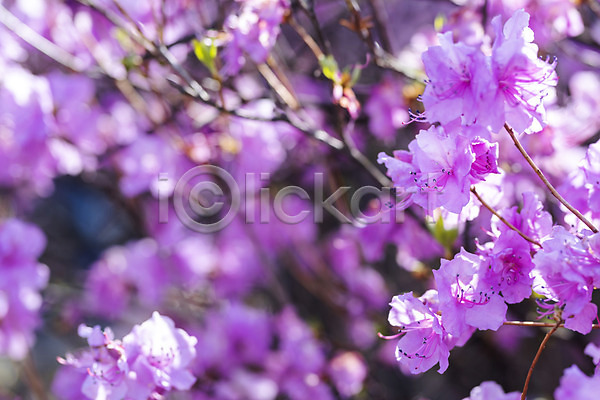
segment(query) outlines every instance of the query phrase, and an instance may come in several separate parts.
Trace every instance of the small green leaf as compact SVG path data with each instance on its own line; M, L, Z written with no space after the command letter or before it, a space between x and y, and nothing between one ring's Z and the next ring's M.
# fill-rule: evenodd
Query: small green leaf
M135 48L135 44L129 35L124 29L120 28L115 28L112 32L113 37L115 38L121 47L123 49L128 52L132 52Z
M352 71L351 79L349 87L353 87L359 79L360 77L362 68L358 66L355 66Z
M458 229L455 228L447 230L444 226L443 220L440 216L434 225L430 227L431 232L436 240L447 250L451 250L458 236Z
M436 32L440 32L444 26L446 22L446 19L444 15L442 14L438 14L435 19L434 22L434 28Z
M217 47L214 40L205 37L202 41L194 40L193 41L194 52L199 61L201 61L210 71L213 76L215 76L217 72L215 64L215 60L217 56Z
M339 72L339 68L336 61L332 55L327 55L329 56L324 56L319 59L319 62L324 76L333 81L335 80Z

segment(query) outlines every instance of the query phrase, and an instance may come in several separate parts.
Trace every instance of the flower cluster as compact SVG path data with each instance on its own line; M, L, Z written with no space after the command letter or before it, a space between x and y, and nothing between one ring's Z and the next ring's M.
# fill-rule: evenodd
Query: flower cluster
M440 45L430 47L423 55L423 62L428 78L425 90L421 97L425 110L425 118L428 122L440 124L420 133L409 146L409 151L396 151L393 158L381 152L378 161L386 166L395 186L410 198L404 205L416 203L430 212L439 207L458 215L470 201L470 186L484 180L489 173L498 173L498 149L496 143L490 142L492 133L500 132L506 121L520 131L535 132L541 130L544 119L543 99L557 82L554 66L537 58L538 47L533 43L533 33L528 26L529 15L520 9L502 26L499 16L493 20L496 37L489 56L480 47L453 42L451 31L439 36Z
M549 89L557 84L557 77L554 71L554 64L548 64L538 58L538 48L533 42L533 32L528 26L529 14L519 9L503 26L498 15L492 22L496 36L491 51L491 55L486 55L480 48L460 43L454 43L450 32L439 35L440 46L430 47L423 55L423 61L428 78L427 85L422 97L428 121L447 124L458 118L465 125L480 125L497 133L506 121L519 131L540 131L544 122L544 113L543 100Z
M388 321L400 331L396 357L402 368L414 373L420 373L439 363L441 374L447 369L449 352L454 345L464 344L475 330L498 330L506 320L508 304L520 303L534 292L539 295L540 317L564 319L566 328L585 334L590 332L598 311L592 300L592 291L599 285L600 255L598 235L588 231L570 232L560 225L553 226L553 219L533 192L524 192L522 207L502 210L487 231L492 240L478 245L474 254L463 249L450 259L442 259L439 269L433 271L435 288L416 300L411 292L393 298ZM423 63L429 78L422 98L427 121L440 124L421 131L408 146L408 151L396 151L392 157L380 153L379 162L385 165L394 184L406 196L404 206L414 203L430 211L440 208L459 215L470 201L470 192L473 185L486 180L489 173L499 173L499 143L491 142L493 133L498 133L506 123L526 132L537 132L543 128L544 118L543 99L557 82L553 66L537 58L538 47L532 43L533 33L528 26L529 14L519 9L502 27L498 16L492 22L496 36L488 56L480 47L453 41L451 31L439 36L440 46L430 47L423 55ZM599 171L597 148L592 144L578 172L585 184L579 186L579 193L588 194L582 211L595 211ZM514 398L513 394L505 395L495 383L488 382L471 392L471 398ZM571 368L566 373L564 381L575 379L582 373ZM559 398L574 398L564 393ZM557 393L566 391L561 385Z
M136 399L143 400L163 395L174 390L189 390L196 380L189 369L196 356L196 338L177 328L171 319L154 312L151 318L136 326L121 340L115 340L111 328L106 328L103 332L99 326L89 327L81 324L78 334L86 339L90 348L77 354L68 354L65 359L58 359L61 363L67 366L54 384L54 391L60 394L63 386L82 381L81 392L87 399Z

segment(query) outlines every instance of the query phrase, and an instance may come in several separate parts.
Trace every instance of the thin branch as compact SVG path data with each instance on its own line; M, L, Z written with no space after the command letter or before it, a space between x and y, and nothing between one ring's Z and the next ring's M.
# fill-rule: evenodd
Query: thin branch
M296 22L294 18L290 15L286 20L289 25L293 28L302 39L305 43L310 49L318 60L324 59L325 54L320 47L308 32L304 28L304 27Z
M135 20L120 3L118 0L112 0L112 2L121 14L123 16L130 22L137 32L142 39L150 44L153 42L147 38L141 28L138 21Z
M82 72L84 69L85 61L71 54L44 37L28 26L19 19L0 3L0 23L11 31L27 43L60 64L76 72Z
M535 172L552 194L561 203L578 218L589 228L596 234L599 230L576 209L571 205L561 196L547 179L539 168L528 154L521 144L512 128L505 122L504 127L512 139L517 148Z
M386 51L376 42L367 26L362 23L363 19L361 15L361 11L359 6L355 0L345 0L348 9L352 15L354 25L355 25L353 30L358 33L360 37L367 46L374 58L375 64L380 67L385 69L389 69L399 73L410 79L416 80L418 78L414 74L410 73L396 57Z
M521 397L521 400L525 400L533 370L539 360L540 356L551 336L560 326L562 322L561 318L557 320L552 329L546 334L541 344L540 345L528 372L523 389Z
M349 151L351 156L363 166L383 187L392 187L392 183L388 177L386 176L359 150L350 134L354 127L354 121L351 121L342 131L342 135L345 143Z
M387 14L385 10L385 4L383 4L382 0L369 0L369 3L373 12L373 18L378 28L384 50L388 52L392 52L391 42L387 30L386 26L387 22Z
M319 41L320 41L324 48L324 52L328 54L332 53L331 49L331 45L325 36L320 26L314 7L314 2L312 1L306 2L308 1L299 1L300 4L303 10L306 14L310 20L314 28Z
M556 323L539 322L531 321L506 321L502 324L512 326L537 327L555 327ZM600 329L600 324L593 324L591 329ZM562 323L557 327L564 328L564 323Z
M22 365L24 374L26 379L29 384L30 389L36 400L47 400L48 396L44 387L44 385L35 366L34 361L29 353L24 360Z
M288 90L290 94L295 100L299 107L300 106L300 102L292 84L288 78L286 74L279 64L271 54L267 59L267 64L271 69L279 80L282 85Z
M273 71L267 64L260 64L256 66L260 73L281 99L293 110L297 110L301 107L298 101L295 97L281 81L278 77Z
M195 97L208 104L210 100L210 96L198 82L190 76L188 72L181 66L167 47L163 45L157 45L156 48L159 54L184 81L187 86L192 89L194 97Z
M595 13L598 18L600 18L600 7L595 0L587 0L586 2L591 10Z
M287 123L302 132L324 143L337 150L341 150L345 147L343 142L332 136L322 129L314 129L304 122L284 113L279 114L273 118L263 118L257 117L240 110L230 110L219 105L212 101L208 92L180 65L167 46L160 44L150 42L146 37L140 37L140 32L128 30L136 40L144 46L148 52L160 56L175 72L178 77L184 81L182 85L168 78L168 82L183 93L212 107L223 113L246 119L257 121L270 122L282 121ZM114 24L119 27L125 29L122 22L118 16L106 10L101 9L89 0L78 0L79 2L88 6L101 13ZM314 45L320 50L318 46L313 40Z
M345 146L342 141L332 136L324 130L312 128L305 122L294 116L286 114L282 112L273 117L268 118L257 116L240 109L235 110L227 109L209 100L205 100L189 88L171 79L167 78L169 84L179 90L181 93L191 97L225 114L244 119L261 122L284 122L313 138L324 143L337 150L342 150Z
M475 187L471 187L470 191L474 194L481 204L507 226L511 229L518 233L521 237L529 242L538 246L543 247L539 242L533 239L526 235L507 220L503 217L484 200L476 191Z

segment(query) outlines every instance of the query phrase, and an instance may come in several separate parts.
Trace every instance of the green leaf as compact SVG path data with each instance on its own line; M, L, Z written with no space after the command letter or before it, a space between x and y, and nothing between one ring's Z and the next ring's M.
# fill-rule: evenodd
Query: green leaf
M199 61L201 61L210 71L214 77L217 73L215 64L215 60L217 56L217 47L214 40L209 38L205 38L201 41L194 39L192 43L194 48L194 52Z
M352 74L350 83L350 87L353 87L359 79L360 77L362 68L359 66L355 66L352 71Z
M333 81L337 80L337 77L339 70L338 64L332 55L327 55L329 56L324 56L319 59L319 62L324 76Z
M439 217L435 224L432 226L430 226L430 230L435 239L447 250L450 251L452 248L458 236L458 229L454 228L449 230L445 229L442 217Z
M440 32L444 26L446 22L446 19L444 15L442 14L438 14L435 19L434 22L434 28L436 32Z
M115 38L121 47L123 49L127 52L133 52L135 49L135 45L133 41L127 32L127 31L121 28L115 28L112 32L112 36Z

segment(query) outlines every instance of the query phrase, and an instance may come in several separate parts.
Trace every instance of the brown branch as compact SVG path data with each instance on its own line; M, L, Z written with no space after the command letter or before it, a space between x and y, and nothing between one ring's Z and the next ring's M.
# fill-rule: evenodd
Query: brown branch
M546 186L554 197L578 218L589 228L596 234L599 230L576 209L571 205L562 197L547 179L539 168L528 154L521 144L512 128L505 122L504 127L512 139L517 148L534 171Z
M521 400L525 400L527 394L528 388L533 371L534 368L539 360L540 356L551 336L560 326L562 322L561 318L557 320L552 329L547 333L539 347L530 367L526 378L521 397Z
M26 379L29 384L29 387L36 400L47 400L48 396L41 378L36 368L33 359L29 353L23 361L22 365L24 374Z
M304 28L304 27L297 23L293 17L289 16L286 21L297 33L302 39L305 43L310 49L318 60L324 59L325 54L320 47L308 32Z
M349 151L351 156L358 162L384 187L392 187L392 183L389 178L382 173L358 148L350 134L354 127L354 122L352 121L345 127L347 128L342 130L342 135L345 143Z
M418 78L404 68L404 67L397 58L383 49L374 39L368 27L362 23L363 19L361 15L361 11L359 6L355 0L345 0L348 9L352 15L353 22L355 26L352 30L358 33L360 37L367 46L374 58L375 64L381 68L392 70L401 74L410 79L416 80Z
M552 327L556 326L556 323L541 322L531 321L506 321L502 324L509 326L513 326L536 327ZM593 324L591 329L600 329L600 324ZM557 327L564 328L564 323L562 323Z
M387 14L385 9L385 5L382 0L369 0L369 3L373 12L373 18L378 28L378 29L383 47L387 52L392 52L391 42L387 30L386 26L387 20Z
M295 97L281 81L277 75L273 71L268 64L260 64L256 66L258 70L263 77L285 104L293 110L296 111L301 107L298 101Z
M518 233L521 237L529 242L538 246L543 247L539 242L533 239L526 235L507 220L503 217L484 200L476 191L475 187L471 187L470 191L474 194L481 204L507 226L511 229Z
M300 1L300 4L303 10L310 20L316 33L318 39L321 43L324 49L324 53L328 54L332 53L331 49L331 45L325 36L320 26L314 7L314 1Z

